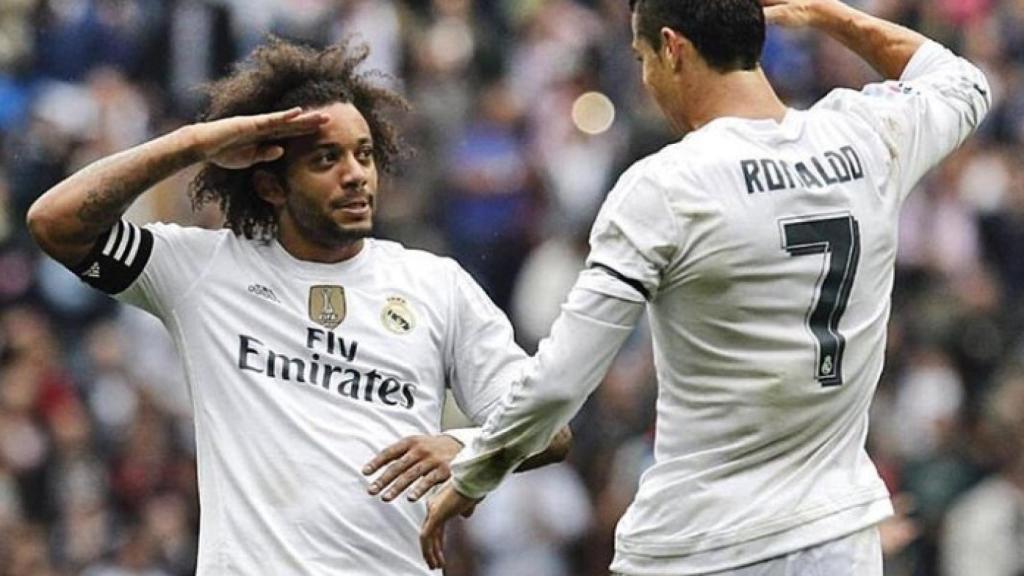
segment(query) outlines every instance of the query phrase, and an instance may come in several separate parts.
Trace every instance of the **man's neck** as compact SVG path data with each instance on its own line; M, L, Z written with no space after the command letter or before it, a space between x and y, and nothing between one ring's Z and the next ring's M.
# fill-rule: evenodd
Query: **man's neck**
M682 121L693 130L696 130L718 118L731 117L756 120L761 119L769 119L781 122L788 110L777 95L760 67L751 71L740 71L719 75L700 83L695 89L699 93L692 96L686 108L686 116Z

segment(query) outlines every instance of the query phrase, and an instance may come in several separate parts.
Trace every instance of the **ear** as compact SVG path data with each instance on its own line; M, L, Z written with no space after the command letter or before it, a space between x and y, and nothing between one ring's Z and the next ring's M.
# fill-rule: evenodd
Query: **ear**
M672 28L664 27L660 30L662 43L662 51L665 57L671 65L673 70L678 72L692 56L695 50L691 42L684 36Z
M276 208L283 206L286 200L286 191L279 180L278 176L266 170L259 169L254 171L252 179L255 190L258 196Z

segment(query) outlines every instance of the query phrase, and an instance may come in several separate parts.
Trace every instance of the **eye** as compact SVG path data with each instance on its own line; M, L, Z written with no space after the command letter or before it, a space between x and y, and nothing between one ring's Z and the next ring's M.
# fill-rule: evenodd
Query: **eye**
M356 157L359 162L364 163L370 163L373 159L373 148L369 146L365 146L360 148L356 153Z
M313 161L316 164L322 166L327 166L333 164L338 160L338 156L337 152L330 150L324 150L319 152L314 156Z

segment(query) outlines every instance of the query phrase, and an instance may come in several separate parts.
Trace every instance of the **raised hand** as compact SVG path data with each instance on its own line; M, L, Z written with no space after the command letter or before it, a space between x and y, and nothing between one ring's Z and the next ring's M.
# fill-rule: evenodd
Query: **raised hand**
M818 12L823 6L834 2L834 0L761 0L764 10L767 23L773 25L795 28L814 26Z
M926 37L914 31L863 12L840 0L761 0L767 23L790 28L812 27L834 38L866 61L886 79L899 79L918 49L928 41Z
M390 501L396 498L416 481L416 484L408 494L408 500L417 501L433 487L448 480L451 474L449 464L462 448L461 444L452 437L444 435L436 436L413 436L405 438L384 449L364 467L363 474L368 476L373 474L386 465L384 472L369 485L368 492L372 495L383 493L383 500Z
M306 112L298 107L289 110L252 116L237 116L189 126L190 135L203 159L226 169L244 169L258 163L274 161L284 155L284 148L277 142L286 139L314 133L331 118L327 114L315 111Z

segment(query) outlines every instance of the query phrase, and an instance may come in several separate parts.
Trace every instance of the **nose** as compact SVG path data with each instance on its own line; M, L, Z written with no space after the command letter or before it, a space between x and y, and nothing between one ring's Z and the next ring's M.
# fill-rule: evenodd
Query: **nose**
M357 160L354 154L348 154L344 163L341 175L341 183L344 188L352 188L359 189L366 185L369 175L369 168Z

